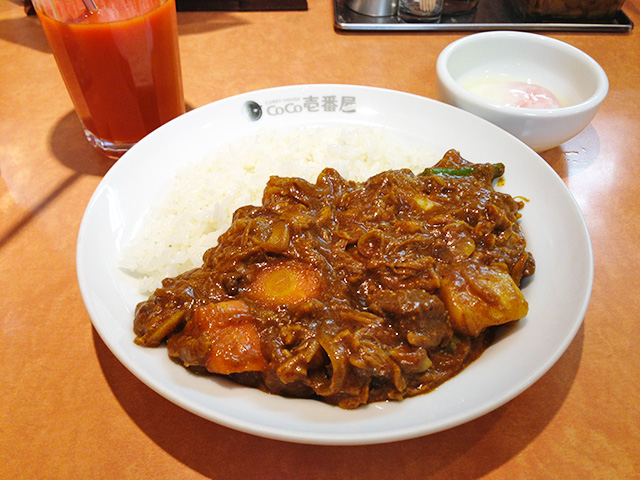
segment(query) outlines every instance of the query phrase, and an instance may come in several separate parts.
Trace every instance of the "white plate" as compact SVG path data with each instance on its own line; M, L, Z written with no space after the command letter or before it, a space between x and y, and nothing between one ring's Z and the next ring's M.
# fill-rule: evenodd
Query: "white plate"
M447 429L478 417L508 402L541 377L559 358L575 336L587 308L593 281L593 258L588 232L579 208L563 182L544 160L515 138L491 124L454 107L415 95L368 87L336 85L308 85L277 88L248 93L218 101L185 114L149 135L120 159L105 176L90 201L80 228L77 247L77 272L82 296L95 328L115 356L140 380L174 403L211 421L252 434L295 442L321 444L369 444L411 438ZM381 126L424 141L440 154L454 147L467 159L476 163L502 161L506 166L505 184L500 190L530 199L523 210L522 225L537 264L536 274L523 290L530 305L530 313L463 372L431 393L399 402L377 403L349 411L311 400L282 398L216 378L197 377L169 360L165 348L151 349L134 345L132 326L135 305L144 299L135 281L119 269L120 255L151 205L161 196L163 188L185 164L201 159L223 144L255 133L261 127L319 126L342 123ZM349 108L333 111L313 101L331 98L349 104ZM248 101L260 105L261 117L249 115Z

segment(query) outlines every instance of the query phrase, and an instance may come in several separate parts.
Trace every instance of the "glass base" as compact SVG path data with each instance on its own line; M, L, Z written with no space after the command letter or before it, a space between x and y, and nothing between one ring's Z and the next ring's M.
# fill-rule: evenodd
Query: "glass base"
M85 136L91 145L110 159L117 160L132 147L136 143L116 143L104 140L99 138L87 129L84 129Z

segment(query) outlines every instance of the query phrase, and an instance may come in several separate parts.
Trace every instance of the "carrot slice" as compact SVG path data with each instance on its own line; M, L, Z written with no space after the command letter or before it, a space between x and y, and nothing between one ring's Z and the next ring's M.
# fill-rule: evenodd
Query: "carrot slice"
M200 306L195 310L191 319L186 325L184 330L186 334L193 336L198 336L206 331L210 331L233 323L246 322L252 319L248 305L243 300L233 300L211 303Z
M260 350L260 336L254 325L247 323L242 323L221 328L213 332L213 341L210 355L206 363L207 370L211 372L226 375L234 373L263 370L266 366L266 362Z
M248 296L254 300L262 302L268 305L292 305L307 299L315 297L320 293L321 279L317 272L308 266L297 262L282 262L269 265L259 272L247 291Z
M185 333L197 337L206 332L211 341L211 347L205 365L208 371L224 375L250 371L259 371L265 368L266 362L261 352L260 337L258 330L253 323L254 319L247 304L241 300L229 300L200 306L196 309L192 318L185 328Z

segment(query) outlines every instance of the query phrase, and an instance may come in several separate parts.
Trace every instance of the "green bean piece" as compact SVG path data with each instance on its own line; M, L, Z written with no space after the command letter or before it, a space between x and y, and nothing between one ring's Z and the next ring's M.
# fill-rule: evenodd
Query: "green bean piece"
M477 168L474 166L464 166L466 167L452 168L443 168L433 167L427 168L420 174L424 176L433 175L467 176L472 175ZM492 164L494 170L493 175L493 179L499 178L504 174L505 168L504 164L500 163Z

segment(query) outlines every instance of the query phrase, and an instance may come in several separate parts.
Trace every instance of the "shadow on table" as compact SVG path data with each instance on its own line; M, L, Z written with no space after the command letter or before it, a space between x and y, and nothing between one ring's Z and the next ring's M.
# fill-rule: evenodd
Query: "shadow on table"
M251 474L259 471L263 480L290 478L347 478L351 480L387 478L397 480L454 478L459 479L474 479L487 474L516 456L543 431L561 407L577 374L584 344L584 325L568 349L551 370L530 388L504 406L473 421L446 431L415 439L380 445L340 447L288 444L282 449L284 443L235 431L200 418L173 404L151 390L135 378L112 354L94 330L95 349L107 382L125 411L150 439L183 464L207 477L228 480L252 478ZM305 465L301 476L300 465Z
M562 178L566 181L572 176L576 175L589 168L596 163L600 152L600 143L597 131L591 124L580 133L560 146L541 153L541 155L544 159L556 172Z
M70 174L60 183L54 187L39 203L31 207L28 212L6 231L0 239L0 248L2 248L36 217L61 195L69 189L85 175L98 176L103 176L114 163L93 149L86 140L79 121L73 110L60 119L53 127L49 134L48 143L56 159L71 170Z
M58 121L53 127L50 133L48 141L53 154L58 161L70 169L81 174L95 176L104 176L107 172L114 162L94 149L87 140L82 129L82 126L74 110L72 110Z
M74 110L72 110L61 118L53 127L50 133L48 140L51 150L57 160L62 164L79 174L103 177L115 162L103 155L91 146L87 140L82 129L82 126ZM187 103L186 110L189 111L194 108Z
M51 53L49 46L37 16L29 16L25 15L18 18L12 18L0 20L0 39L9 42L27 47L45 53Z

